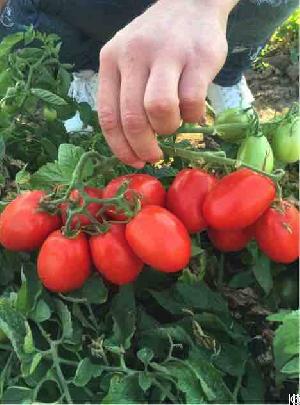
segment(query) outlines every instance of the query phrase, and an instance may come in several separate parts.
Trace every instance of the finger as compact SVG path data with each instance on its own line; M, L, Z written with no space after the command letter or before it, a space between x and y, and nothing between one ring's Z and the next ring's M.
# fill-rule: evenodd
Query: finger
M111 62L107 56L100 58L99 80L98 97L97 99L99 122L106 140L113 153L123 162L137 168L140 168L144 166L144 162L139 159L130 146L123 132L121 123L120 110L120 74L115 64Z
M149 123L144 107L144 96L149 73L148 67L140 67L135 64L131 69L129 63L127 65L121 68L121 96L120 98L122 126L126 137L131 147L140 160L150 162L154 162L162 159L162 152L158 145L157 139L155 134Z
M180 110L183 121L191 123L196 123L205 120L205 100L207 92L207 86L205 78L205 72L201 71L200 67L191 66L187 66L182 73L179 85Z
M176 131L176 130L180 125L181 120L180 116L178 92L178 86L180 75L180 68L171 63L167 63L167 61L159 61L152 67L146 89L144 103L148 118L153 129L159 134L169 134Z

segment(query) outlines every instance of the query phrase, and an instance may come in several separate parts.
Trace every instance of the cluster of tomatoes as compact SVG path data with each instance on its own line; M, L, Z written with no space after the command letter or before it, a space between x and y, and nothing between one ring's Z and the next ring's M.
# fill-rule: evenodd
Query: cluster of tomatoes
M14 251L32 251L40 248L37 263L38 274L45 287L54 292L68 292L81 287L90 274L93 265L108 281L118 285L133 282L146 264L159 271L168 273L180 271L188 265L191 255L191 235L206 230L213 245L218 249L225 252L242 250L251 239L255 238L261 250L274 261L282 263L290 263L298 258L299 219L299 210L288 201L274 201L276 192L273 182L266 177L247 169L241 169L225 176L221 180L197 168L180 170L167 192L158 179L146 174L133 174L114 178L104 190L87 187L83 191L95 200L87 205L88 217L84 214L75 214L72 218L72 226L83 229L71 238L66 237L61 228L68 216L70 201L60 205L58 214L52 215L40 209L40 203L45 195L44 191L37 190L25 192L7 205L0 218L0 243L4 248ZM129 184L124 196L129 202L135 194L141 197L141 210L132 218L127 218L124 212L116 210L114 206L105 207L105 217L112 222L106 232L90 236L83 231L90 223L91 217L100 221L99 213L103 211L96 199L110 199L117 194L124 182ZM82 206L82 197L77 190L73 190L69 199Z

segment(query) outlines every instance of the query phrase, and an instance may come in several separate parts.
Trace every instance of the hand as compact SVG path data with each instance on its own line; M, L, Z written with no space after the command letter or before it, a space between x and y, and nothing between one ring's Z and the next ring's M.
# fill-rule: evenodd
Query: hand
M230 10L237 1L229 0L160 0L118 33L101 49L100 56L98 106L99 120L105 137L114 154L122 161L137 168L143 167L146 162L154 162L162 159L162 152L158 145L156 134L170 134L179 127L182 119L187 122L196 123L204 117L207 88L225 62L227 51L226 32L227 18Z

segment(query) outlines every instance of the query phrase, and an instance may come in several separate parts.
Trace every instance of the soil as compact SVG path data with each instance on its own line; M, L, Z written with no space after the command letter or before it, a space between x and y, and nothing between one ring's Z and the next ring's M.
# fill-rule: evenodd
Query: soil
M250 70L246 72L246 78L249 86L255 98L255 106L262 120L268 120L273 118L276 113L283 113L290 107L292 103L298 101L299 97L299 68L297 63L292 63L290 55L291 54L281 51L273 55L270 55L263 60L267 66L264 69Z

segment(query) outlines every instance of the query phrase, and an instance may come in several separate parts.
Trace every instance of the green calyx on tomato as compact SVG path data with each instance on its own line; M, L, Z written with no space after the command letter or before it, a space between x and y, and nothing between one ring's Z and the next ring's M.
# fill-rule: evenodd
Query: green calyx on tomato
M270 174L273 170L274 162L273 152L270 144L265 136L261 135L250 135L242 142L238 151L237 159L244 163L248 164L256 168L264 171Z
M276 159L284 163L292 163L297 162L300 158L300 117L296 116L291 119L285 120L278 126L272 138L272 145L274 153Z
M252 118L252 112L248 109L245 110L240 108L232 108L224 111L219 114L216 118L215 123L215 127L220 138L225 141L235 143L240 143L246 136L248 128L251 124ZM235 124L240 124L240 127ZM232 126L229 124L234 124Z

